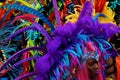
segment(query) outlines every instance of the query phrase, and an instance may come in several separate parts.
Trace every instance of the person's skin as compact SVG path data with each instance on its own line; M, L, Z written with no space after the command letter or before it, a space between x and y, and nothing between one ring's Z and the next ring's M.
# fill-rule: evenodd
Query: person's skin
M116 80L116 74L115 65L112 57L109 57L106 61L106 66L105 70L106 74L106 78L110 78L114 80Z
M90 78L94 79L98 73L98 61L94 60L96 59L91 58L87 60L86 63L86 67L87 67Z
M116 23L119 27L120 25L120 14L119 17L116 19Z

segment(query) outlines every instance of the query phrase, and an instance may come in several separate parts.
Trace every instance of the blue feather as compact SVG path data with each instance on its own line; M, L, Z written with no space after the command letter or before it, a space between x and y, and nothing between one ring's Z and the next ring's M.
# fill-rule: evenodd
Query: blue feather
M79 57L79 56L75 51L71 50L67 50L67 52L74 55Z
M76 39L83 40L85 42L87 42L88 38L88 35L78 34Z
M100 14L96 14L93 18L94 21L97 21L98 19L98 17L107 17L103 14L99 13Z
M78 55L79 59L82 55L82 51L80 47L80 44L77 43L75 47L75 49L79 56Z
M12 5L5 5L3 8L7 8L7 9L13 9L13 6L12 5L14 5L15 6L14 9L17 9L17 10L23 10L24 12L27 12L39 17L45 23L51 28L51 30L54 30L55 28L54 28L53 24L45 16L34 9L33 9L26 6L23 6L24 5L12 4ZM6 7L6 6L8 6ZM12 7L11 7L12 6ZM16 7L17 6L17 7ZM31 12L32 11L32 12Z

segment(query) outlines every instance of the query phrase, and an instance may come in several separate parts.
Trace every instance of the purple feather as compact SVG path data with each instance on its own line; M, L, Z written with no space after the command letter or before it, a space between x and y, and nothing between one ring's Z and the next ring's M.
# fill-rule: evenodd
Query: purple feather
M85 2L82 10L78 18L78 22L82 17L87 16L92 16L92 4L88 1L86 2Z
M62 26L58 26L54 32L53 31L54 36L61 36L66 37L70 37L75 34L72 33L75 31L76 27L76 25L72 23L69 22L67 23Z
M32 72L25 74L23 76L19 76L14 80L22 80L22 79L30 77L36 75L36 72Z
M46 31L41 25L37 23L33 23L33 24L37 29L39 31L46 37L48 43L49 42L52 40L52 39Z
M108 23L100 24L99 22L98 26L99 30L99 36L103 36L107 39L113 36L114 34L119 33L120 33L120 28L119 28L113 24L112 23ZM97 33L97 35L98 35L98 34Z
M22 50L21 50L16 53L11 57L0 67L0 71L2 71L5 67L6 66L13 60L21 55L26 52L30 50L34 50L43 51L44 53L44 50L42 48L38 47L29 47L31 48L26 48Z
M52 58L51 58L49 54L46 54L40 58L37 59L35 63L35 68L37 73L41 75L46 74L50 69L52 63L53 65L54 61L51 63L50 62L49 60L54 59Z
M5 39L3 43L5 43L9 41L11 39L19 34L28 30L38 30L34 27L25 27L21 29L20 29L14 33L9 36L7 36L9 37Z
M40 78L40 79L38 80L43 80L41 78L43 78L42 76L47 74L54 65L56 63L60 60L62 55L62 51L60 50L59 49L59 48L61 44L61 37L58 37L58 36L54 38L55 39L51 41L51 42L47 44L47 50L48 50L47 54L46 54L42 57L37 59L35 63L35 67L36 71L41 77L37 77L37 79Z
M81 30L85 33L91 33L92 35L92 33L96 34L97 31L98 33L98 25L97 27L95 23L92 18L93 17L87 16L83 16L85 17L81 18L81 20L80 20L76 23L77 27L75 31L75 34L78 34Z
M11 39L19 34L28 30L36 30L42 32L42 33L46 38L48 42L52 40L51 38L42 26L37 23L34 23L34 26L36 27L32 27L28 26L30 27L25 27L20 29L11 35L6 39L5 39L3 43L5 43L9 41Z
M58 26L61 26L60 16L59 15L58 8L56 0L52 0L53 5L55 14L56 21Z
M54 56L55 55L57 50L59 47L61 43L61 41L60 37L55 37L53 41L52 39L52 41L48 43L46 47L47 47L48 53L49 54L52 56Z
M47 75L50 70L53 67L53 64L56 62L55 59L48 54L45 54L43 57L37 59L35 63L35 70L36 70L38 76L36 77L36 80L44 80L45 75ZM46 76L47 77L47 76Z

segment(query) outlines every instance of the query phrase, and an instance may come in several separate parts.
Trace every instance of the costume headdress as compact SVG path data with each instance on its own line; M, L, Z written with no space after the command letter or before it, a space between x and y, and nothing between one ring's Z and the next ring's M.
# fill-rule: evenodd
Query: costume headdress
M25 62L31 60L35 60L33 65L29 66L33 68L34 69L29 69L33 71L32 72L28 71L28 69L23 71L26 71L24 75L20 75L14 80L18 80L30 77L36 80L45 80L49 79L51 80L58 79L56 80L63 79L67 79L68 75L73 75L75 72L77 78L80 79L82 75L79 75L83 67L84 62L89 58L93 58L99 61L101 57L102 59L103 60L110 56L112 52L108 51L113 48L112 47L107 41L107 39L111 37L112 35L116 33L120 33L120 31L118 27L111 23L108 23L102 24L92 19L92 6L90 2L89 1L85 2L84 6L76 23L72 23L68 22L62 26L60 22L60 18L57 11L56 0L52 0L54 5L54 8L56 12L56 17L58 24L56 29L54 31L54 28L47 18L35 10L25 6L18 6L18 4L8 5L3 6L2 8L7 8L12 9L12 8L25 11L26 12L30 13L40 18L44 22L50 26L51 32L48 33L40 24L35 21L30 25L28 25L20 29L19 29L5 39L2 43L3 46L11 39L17 35L21 33L30 30L37 31L39 32L35 35L39 35L41 34L46 42L47 43L42 44L42 45L38 42L37 46L33 46L36 44L28 44L31 45L31 46L23 49L15 53L0 67L0 71L1 71L6 67L6 71L7 70L4 74L9 71L13 68L21 64L22 63L28 65L23 67L25 67L29 68L28 63ZM9 64L16 58L21 57L19 56L23 56L23 60L21 60L18 62L12 65L8 68L6 66ZM38 53L44 55L35 55L35 52L29 52L30 50L34 50L39 51ZM101 61L101 65L104 65L104 62ZM86 78L83 77L82 80L87 80ZM31 37L29 41L33 41ZM76 73L75 69L79 70ZM33 39L36 40L36 38ZM32 56L32 57L29 56L33 55ZM25 69L27 68L22 68Z

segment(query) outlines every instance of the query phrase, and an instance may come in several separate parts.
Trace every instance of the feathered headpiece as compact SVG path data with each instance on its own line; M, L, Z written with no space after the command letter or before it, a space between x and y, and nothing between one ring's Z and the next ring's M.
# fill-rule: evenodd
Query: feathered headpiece
M32 21L32 24L22 28L21 29L17 28L18 29L17 31L6 38L4 40L2 43L3 46L11 39L15 37L19 34L26 31L30 30L37 31L44 37L45 43L41 45L39 42L37 42L36 38L34 38L38 44L31 44L31 47L27 46L27 48L23 48L23 49L15 53L9 58L7 60L0 68L1 72L5 67L7 71L1 75L0 76L4 75L6 73L11 70L15 67L23 63L27 62L31 60L31 63L35 63L30 67L34 68L29 70L31 71L25 70L23 71L26 71L24 75L20 75L14 80L18 80L30 77L36 80L48 80L46 79L54 80L54 79L58 80L63 79L67 79L68 75L74 76L73 75L73 74L75 70L73 69L78 69L78 72L75 74L79 74L79 73L83 67L84 62L89 58L93 58L100 62L100 57L103 60L107 59L111 54L115 54L110 52L111 49L113 49L111 45L107 42L107 39L111 37L112 35L116 33L120 33L120 31L118 27L111 23L107 23L103 24L100 23L96 20L95 22L92 18L92 6L91 2L87 1L84 5L79 17L76 23L72 23L68 22L62 26L60 20L59 14L58 13L56 4L56 0L52 0L53 2L56 15L55 14L57 23L58 21L57 27L54 31L54 28L47 18L45 17L34 9L30 9L30 8L25 6L21 6L21 5L18 7L19 4L10 5L6 5L1 8L8 8L12 9L12 8L25 11L26 12L30 13L40 18L45 23L49 25L52 31L48 33L40 24L36 21ZM7 67L13 60L24 55L25 55L23 59L9 67ZM32 50L36 50L38 54L44 54L42 55L35 55L35 52L29 52ZM80 76L77 76L78 79L81 79ZM101 66L105 64L101 62ZM32 42L33 41L30 37L30 41ZM28 64L27 66L23 66L29 68ZM34 18L30 18L32 19L34 20ZM27 68L22 68L25 69ZM85 80L87 79L82 79Z

